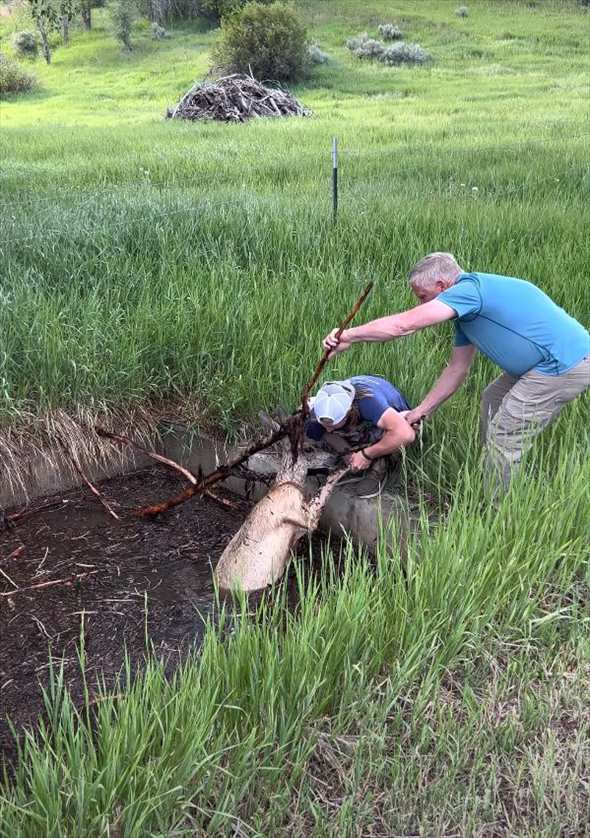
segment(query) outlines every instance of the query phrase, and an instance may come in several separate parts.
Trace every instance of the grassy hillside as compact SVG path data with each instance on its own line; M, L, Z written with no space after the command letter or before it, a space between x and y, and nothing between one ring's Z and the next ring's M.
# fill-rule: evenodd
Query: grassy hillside
M56 409L100 411L164 400L229 430L279 402L293 405L320 352L320 339L347 310L368 278L377 282L362 317L373 317L412 304L405 277L411 264L431 249L452 250L467 268L519 275L537 282L584 324L590 323L587 126L590 16L574 2L474 2L466 19L455 17L456 0L401 0L395 3L302 2L312 36L333 59L294 91L315 117L224 126L166 122L162 112L205 72L216 33L179 25L164 42L151 42L144 27L130 56L119 52L99 11L92 34L75 33L71 47L59 49L50 68L37 63L41 92L1 103L0 425L17 429ZM0 835L511 835L586 835L590 803L587 782L589 728L588 489L590 482L590 399L578 399L537 446L526 470L496 510L482 494L476 419L480 392L495 370L480 358L465 388L429 422L423 445L409 455L416 492L441 491L442 520L432 526L425 509L418 533L404 551L380 552L375 570L352 551L343 577L303 589L298 613L287 618L280 594L257 623L245 616L229 636L210 630L201 659L190 663L171 687L157 664L142 678L78 716L59 688L49 700L51 729L25 750L15 785L4 783L0 801ZM415 401L429 388L449 352L450 331L442 327L390 345L357 348L327 368L329 378L361 371L386 374ZM344 39L390 20L433 54L431 67L389 70L354 60L343 46ZM335 134L341 147L341 211L336 228L330 218L330 145ZM1 18L3 37L15 22Z
M590 303L583 270L589 256L584 221L588 173L585 134L588 17L573 4L476 3L467 19L456 18L453 3L403 3L362 7L327 2L303 5L312 35L333 58L295 91L316 115L310 120L263 121L241 126L166 123L162 113L207 67L207 51L217 34L188 27L173 29L171 39L156 43L143 30L131 55L123 55L108 32L104 13L97 12L94 32L74 35L72 47L57 49L52 66L37 65L43 92L2 104L2 286L13 305L0 308L0 325L6 348L1 367L0 416L4 423L53 407L123 402L182 393L228 421L279 401L292 402L318 352L319 339L344 311L368 276L378 281L366 317L400 308L411 302L404 280L410 264L430 249L451 249L467 267L522 275L538 282L578 317L587 319ZM355 351L332 368L330 376L365 367L390 375L415 399L423 393L446 356L447 342L439 329L398 345ZM430 69L388 69L355 60L343 47L344 38L389 19L398 20L410 39L420 41L435 57ZM341 217L336 231L330 221L330 140L337 134L341 148ZM447 408L455 418L469 411L483 380L475 378L465 397ZM267 322L273 322L272 340L264 333Z

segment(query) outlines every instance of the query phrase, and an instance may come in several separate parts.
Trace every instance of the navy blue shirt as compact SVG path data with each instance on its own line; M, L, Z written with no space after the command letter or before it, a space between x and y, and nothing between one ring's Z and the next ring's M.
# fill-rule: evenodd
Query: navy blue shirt
M355 403L359 410L360 420L376 427L383 414L387 409L392 408L398 412L410 410L410 406L403 395L388 381L380 376L364 375L352 376L349 380L357 393ZM327 431L315 418L312 407L310 418L305 425L305 433L308 438L318 441Z

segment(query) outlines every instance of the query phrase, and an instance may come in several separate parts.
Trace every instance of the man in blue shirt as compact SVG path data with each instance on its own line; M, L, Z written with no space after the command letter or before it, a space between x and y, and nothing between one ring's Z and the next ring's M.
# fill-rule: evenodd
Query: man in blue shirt
M413 425L431 414L460 387L467 376L475 353L478 349L503 369L503 373L483 391L481 408L481 431L490 470L507 486L512 471L536 435L556 417L564 406L590 387L590 336L586 328L553 302L544 292L531 283L515 278L475 272L465 272L450 253L432 253L416 264L410 273L410 285L421 304L406 312L381 318L344 331L338 341L335 329L324 339L323 346L336 352L346 351L355 342L387 341L412 334L420 329L453 319L455 324L455 346L448 365L419 405L404 416Z

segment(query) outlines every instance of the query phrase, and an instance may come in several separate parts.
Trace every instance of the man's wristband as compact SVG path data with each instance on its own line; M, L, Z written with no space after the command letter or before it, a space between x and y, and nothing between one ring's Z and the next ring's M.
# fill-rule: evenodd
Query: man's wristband
M375 458L371 457L366 454L366 449L361 449L361 452L363 456L367 461L372 462L378 458Z

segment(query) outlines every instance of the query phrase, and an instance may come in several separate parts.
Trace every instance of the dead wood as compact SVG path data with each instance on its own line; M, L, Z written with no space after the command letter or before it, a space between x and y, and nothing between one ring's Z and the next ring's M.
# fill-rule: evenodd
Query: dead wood
M139 509L134 512L137 517L146 518L153 518L187 501L196 495L204 493L217 483L225 479L230 475L231 471L241 465L256 453L269 447L289 434L290 428L295 417L289 417L285 423L261 440L254 442L244 451L216 469L197 483L190 486L181 493L166 501Z
M32 509L26 507L14 513L5 516L6 525L10 526L15 525L24 521L42 512L58 508L63 505L63 501L50 501ZM0 532L2 528L0 524Z
M303 390L301 398L302 412L304 419L309 413L309 394L317 382L333 350L326 349L322 357L318 363L312 376L306 384ZM336 334L336 339L339 341L344 330L354 318L367 298L373 287L374 283L370 282L366 287L347 316L341 323Z
M85 577L98 573L98 571L91 571L85 573L75 574L72 576L60 579L48 581L29 586L18 588L12 591L0 593L0 597L4 598L13 596L21 593L62 584L68 586L74 582Z
M94 496L98 499L109 515L119 522L120 516L114 511L108 502L98 489L95 487L72 458L72 464L75 469Z
M123 435L112 433L99 426L95 426L95 430L98 436L109 439L123 445L128 445L138 450L148 457L176 471L188 480L191 484L195 485L199 482L193 473L175 461L147 449L131 439Z
M207 490L203 493L208 497L222 506L233 510L237 510L240 508L238 504L228 499L223 497L215 492L211 490Z
M194 486L199 482L196 476L185 467L173 460L151 451L145 448L126 436L112 433L102 428L97 426L95 430L99 436L115 441L123 445L128 445L135 448L153 460L166 466L182 475ZM237 509L237 505L213 492L212 490L207 489L202 492L216 502L228 508Z
M210 120L230 122L242 122L252 117L308 116L312 113L300 104L289 92L279 87L267 87L249 75L233 74L211 81L198 82L185 94L174 108L168 109L166 116L170 118L180 118L192 120Z
M115 512L99 490L98 490L86 476L74 457L67 448L62 440L58 439L59 444L75 470L95 497L97 498L108 514L116 520L121 521L120 516Z
M12 551L9 555L4 558L0 557L0 564L2 564L18 558L24 554L26 548L24 544L22 544Z

